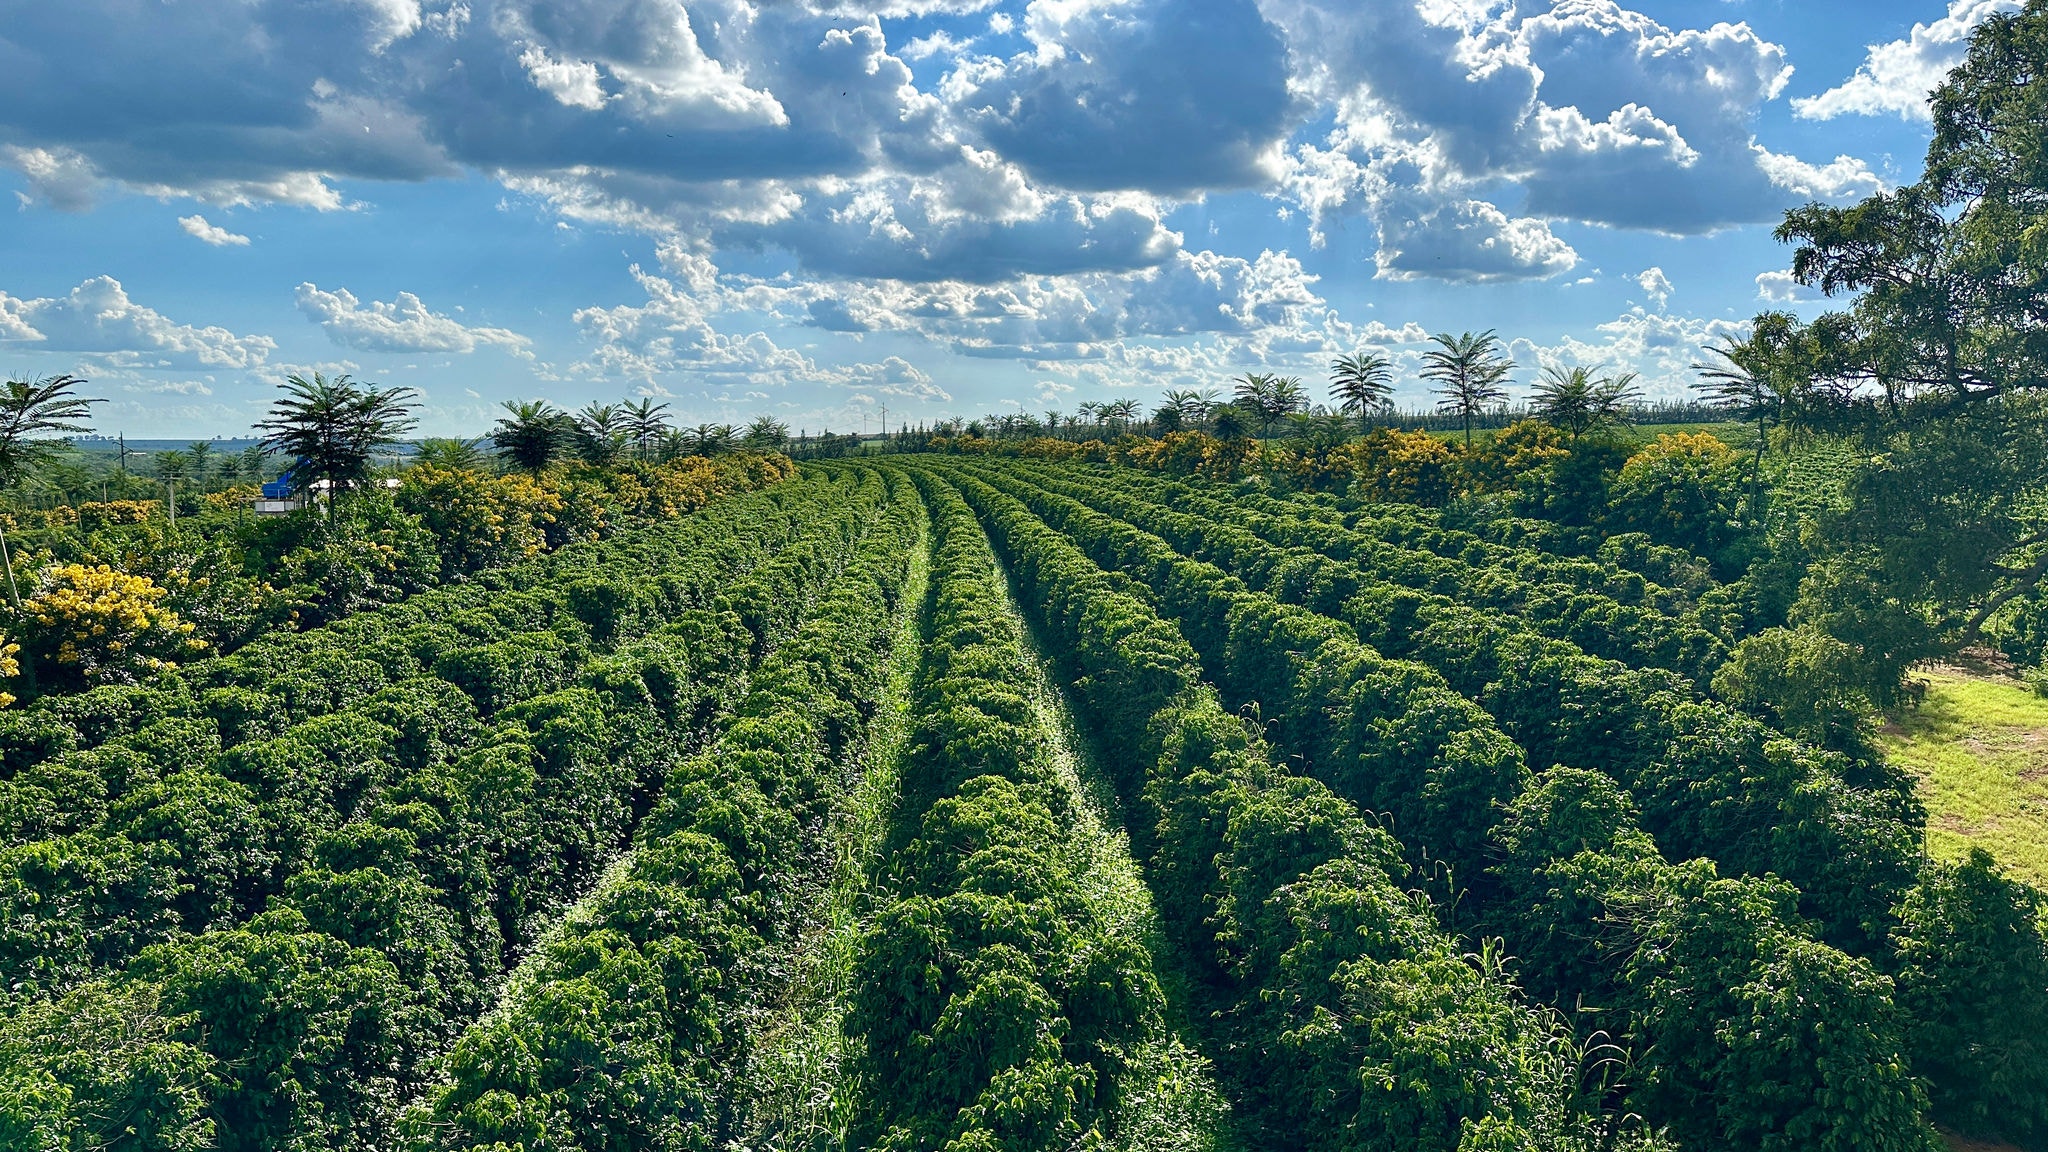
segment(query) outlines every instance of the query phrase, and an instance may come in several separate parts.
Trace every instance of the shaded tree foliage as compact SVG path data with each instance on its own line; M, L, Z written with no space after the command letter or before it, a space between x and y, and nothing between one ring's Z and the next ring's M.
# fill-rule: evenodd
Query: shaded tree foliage
M1770 337L1765 362L1738 366L1770 377L1757 402L1791 380L1795 390L1782 406L1790 424L1850 437L1862 459L1845 508L1821 521L1832 550L1855 577L1810 580L1802 593L1809 619L1851 618L1867 626L1886 616L1893 627L1878 643L1890 656L1870 664L1875 673L1976 638L2003 604L2037 587L2048 572L2048 512L2034 496L2048 480L2048 161L2041 126L2048 113L2048 2L2032 0L2022 11L1991 16L1974 31L1966 60L1933 95L1934 131L1922 180L1845 208L1816 204L1789 213L1777 236L1794 245L1793 274L1847 305L1804 325L1760 317L1757 331ZM1893 687L1873 683L1864 687L1882 698ZM1864 644L1827 624L1838 639Z

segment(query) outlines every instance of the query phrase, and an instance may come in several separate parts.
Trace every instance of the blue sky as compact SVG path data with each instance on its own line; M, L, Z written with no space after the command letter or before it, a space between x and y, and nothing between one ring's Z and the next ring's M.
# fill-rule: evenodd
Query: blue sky
M1428 401L1412 372L1426 332L1497 328L1522 366L1600 364L1640 372L1651 394L1679 393L1700 347L1765 307L1813 308L1782 275L1790 257L1769 236L1783 209L1813 199L1850 200L1917 176L1927 136L1925 90L1959 58L1968 28L2015 0L1492 2L1482 0L452 0L0 0L0 344L0 372L77 372L104 398L98 427L135 436L229 436L246 431L287 373L323 370L421 390L423 433L481 435L503 400L542 397L565 406L654 395L685 424L770 414L813 431L1099 401L1275 370L1319 383L1333 354L1378 347L1402 365L1401 400Z

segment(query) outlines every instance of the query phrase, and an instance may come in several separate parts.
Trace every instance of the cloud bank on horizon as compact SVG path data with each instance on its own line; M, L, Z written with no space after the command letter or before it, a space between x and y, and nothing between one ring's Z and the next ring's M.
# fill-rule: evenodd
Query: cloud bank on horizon
M181 247L144 261L117 240L78 239L30 285L0 270L0 348L13 360L108 381L122 417L192 432L244 429L272 379L300 365L362 367L429 393L431 429L480 431L496 399L658 395L704 417L766 409L815 424L887 408L899 418L1071 403L1111 389L1212 386L1249 367L1317 375L1332 354L1378 345L1411 362L1428 330L1500 327L1524 364L1613 362L1675 392L1699 346L1761 307L1800 300L1762 235L1788 206L1877 192L1924 143L1925 94L1960 57L1969 30L2013 0L1898 5L1898 38L1855 48L1862 62L1796 90L1793 41L1840 55L1838 21L1811 17L1768 36L1746 21L1680 28L1611 0L1517 6L1495 0L779 0L286 0L138 6L116 0L0 1L0 59L15 84L0 110L0 154L21 210L0 227L0 252L29 251L82 216L151 223L170 205ZM501 202L460 225L383 206L402 190L482 184ZM448 244L526 252L529 275L467 286L445 271Z

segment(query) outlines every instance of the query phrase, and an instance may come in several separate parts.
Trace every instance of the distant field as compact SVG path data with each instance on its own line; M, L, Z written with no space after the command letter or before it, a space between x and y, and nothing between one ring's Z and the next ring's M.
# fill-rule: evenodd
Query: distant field
M2048 702L2016 682L1943 670L1919 674L1930 684L1924 705L1884 732L1883 742L1892 760L1921 779L1921 795L1929 810L1928 849L1936 857L1957 858L1972 844L1983 846L2016 875L2038 885L2048 885Z

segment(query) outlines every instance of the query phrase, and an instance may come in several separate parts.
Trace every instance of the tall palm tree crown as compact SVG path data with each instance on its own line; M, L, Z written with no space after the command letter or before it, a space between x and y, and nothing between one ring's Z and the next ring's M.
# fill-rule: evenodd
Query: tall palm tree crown
M643 398L636 403L627 403L621 407L634 445L641 459L646 459L659 443L663 434L668 428L666 413L668 408L666 403L657 404L650 398Z
M194 441L189 444L186 453L189 464L187 478L195 485L205 487L214 475L219 457L209 441Z
M149 462L157 478L161 480L177 482L189 482L192 478L192 459L187 451L175 449L167 449L155 453Z
M1331 397L1339 402L1339 412L1358 415L1361 432L1365 431L1370 415L1390 409L1393 389L1391 360L1386 356L1375 352L1361 352L1336 358L1331 365Z
M718 455L730 450L738 440L739 430L730 424L711 424L705 423L696 426L688 431L690 450L693 454L706 457Z
M1136 399L1126 398L1102 404L1101 413L1105 419L1116 422L1122 431L1128 431L1130 423L1138 417L1139 403Z
M742 442L749 449L765 452L781 451L787 444L789 437L788 425L763 414L753 419L745 431Z
M600 466L613 465L630 445L633 434L632 417L623 405L591 403L577 413L574 419L573 439L577 451L587 463Z
M1212 417L1212 425L1214 433L1217 437L1227 440L1238 440L1249 434L1251 430L1250 422L1251 418L1243 407L1234 403L1216 407Z
M1249 372L1234 382L1235 404L1257 423L1261 432L1269 432L1276 423L1289 414L1307 408L1307 400L1299 378Z
M254 426L266 432L263 447L303 463L292 470L292 484L302 492L319 480L327 480L337 494L370 478L370 459L377 449L391 446L414 427L415 390L403 387L385 388L372 384L359 384L346 374L329 379L316 372L310 381L297 373L286 378L283 397L274 402L267 417Z
M1185 426L1182 409L1169 398L1163 400L1154 411L1151 421L1153 429L1158 434L1181 431Z
M1506 399L1506 393L1502 385L1515 365L1505 356L1493 329L1482 333L1467 332L1454 337L1447 333L1438 333L1430 338L1440 347L1424 354L1421 376L1441 385L1434 391L1440 396L1439 411L1458 416L1462 419L1467 447L1471 445L1473 421Z
M571 417L543 400L506 401L501 405L509 415L500 419L489 437L496 451L516 467L538 475L558 458L568 437Z
M267 463L268 455L260 445L243 448L236 456L236 470L238 478L246 482L261 483L268 471Z
M83 421L90 416L90 405L105 401L75 396L74 389L86 381L67 373L22 381L7 381L0 395L0 489L17 486L32 468L48 459L64 441L50 434L88 431Z
M1573 443L1584 434L1596 428L1626 420L1628 404L1638 397L1634 372L1614 377L1594 377L1594 369L1579 366L1568 369L1548 367L1534 386L1536 414L1538 418L1565 432Z
M478 470L482 468L485 458L481 448L483 439L443 438L426 438L419 441L413 460L417 464L431 465L450 470Z

